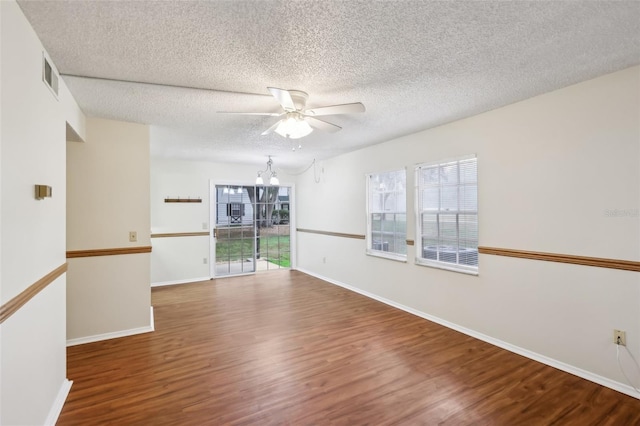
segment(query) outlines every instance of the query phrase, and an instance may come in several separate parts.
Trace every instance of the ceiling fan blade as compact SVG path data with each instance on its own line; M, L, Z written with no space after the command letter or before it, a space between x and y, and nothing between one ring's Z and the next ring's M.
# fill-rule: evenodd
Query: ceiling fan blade
M353 103L329 106L309 109L304 112L306 115L315 116L358 113L365 112L365 107L362 103L358 102L359 103Z
M279 120L273 125L262 133L261 134L262 136L267 135L273 132L278 126L282 120Z
M272 87L268 87L268 89L271 93L286 111L296 111L296 108L290 93L286 90Z
M310 117L306 117L307 122L313 127L319 130L324 131L330 133L334 133L342 129L341 127L336 125L316 118Z
M258 112L245 112L225 111L217 111L217 113L228 114L248 115L265 116L272 116L276 117L281 115L284 113L278 113Z

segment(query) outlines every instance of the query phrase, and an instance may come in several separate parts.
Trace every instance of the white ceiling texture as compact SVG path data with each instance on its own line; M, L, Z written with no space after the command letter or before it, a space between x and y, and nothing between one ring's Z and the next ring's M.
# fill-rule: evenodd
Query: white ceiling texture
M460 119L640 63L640 2L634 1L332 1L23 1L18 2L86 115L150 124L152 156L264 165L267 155L274 155L274 166L294 170L308 165L312 159L323 159ZM216 111L283 111L266 87L303 90L309 94L307 108L362 101L367 111L359 114L324 116L325 120L343 127L334 134L317 131L299 140L304 148L292 152L292 142L274 133L260 136L278 117L220 114Z

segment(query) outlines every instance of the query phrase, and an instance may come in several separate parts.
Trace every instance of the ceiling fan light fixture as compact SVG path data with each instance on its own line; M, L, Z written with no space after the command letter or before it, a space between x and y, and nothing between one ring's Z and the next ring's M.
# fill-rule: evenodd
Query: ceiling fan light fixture
M313 130L313 129L306 120L297 113L288 113L286 118L281 120L275 130L275 132L285 138L296 139L309 135Z
M311 109L306 109L306 103L309 97L307 93L299 90L288 90L271 87L267 87L271 94L285 111L281 113L267 112L242 112L218 111L222 113L273 116L285 117L275 123L260 135L265 136L274 132L287 139L298 139L307 136L315 129L326 132L333 133L339 131L342 127L315 117L319 116L348 114L366 112L363 104L359 102L318 107Z

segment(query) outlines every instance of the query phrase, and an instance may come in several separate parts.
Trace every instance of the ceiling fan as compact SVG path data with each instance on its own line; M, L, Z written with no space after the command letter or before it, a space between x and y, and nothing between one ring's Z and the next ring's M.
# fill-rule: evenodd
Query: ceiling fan
M262 135L266 135L274 132L286 138L293 139L297 139L308 135L315 129L332 133L339 131L341 127L315 117L319 116L358 113L366 111L364 106L361 102L354 103L335 105L306 109L306 102L309 96L306 92L295 90L288 90L271 87L267 88L285 111L280 113L260 112L234 112L218 111L222 113L284 117L262 133Z

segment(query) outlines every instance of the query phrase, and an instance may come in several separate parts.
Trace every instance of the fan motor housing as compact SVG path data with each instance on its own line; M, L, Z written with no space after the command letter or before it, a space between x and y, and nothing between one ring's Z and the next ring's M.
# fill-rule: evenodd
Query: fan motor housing
M290 94L295 106L298 111L304 109L309 96L306 92L295 90L288 90L289 94Z

